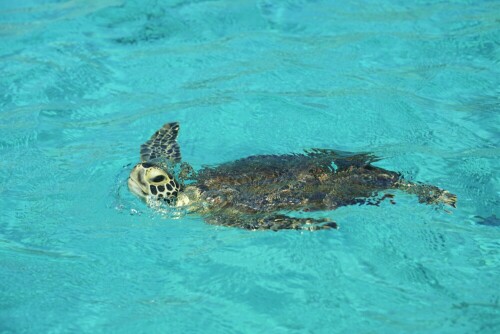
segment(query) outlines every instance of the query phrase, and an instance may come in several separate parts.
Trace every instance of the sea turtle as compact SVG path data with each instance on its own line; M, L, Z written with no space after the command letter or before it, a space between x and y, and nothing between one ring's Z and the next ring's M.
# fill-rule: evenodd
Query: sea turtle
M312 149L301 154L267 155L252 156L212 167L204 167L196 172L186 163L181 163L180 147L176 141L180 125L176 122L166 124L141 146L141 162L132 169L128 181L129 190L150 203L162 200L173 206L185 208L189 212L199 213L208 223L252 229L306 229L310 230L336 228L337 224L329 219L304 218L313 211L333 210L342 206L358 204L368 204L377 205L388 197L392 203L393 194L378 195L385 190L396 189L417 195L420 202L430 204L442 203L455 207L456 196L435 186L409 182L398 173L371 165L378 160L373 154L363 153L356 154L326 149Z

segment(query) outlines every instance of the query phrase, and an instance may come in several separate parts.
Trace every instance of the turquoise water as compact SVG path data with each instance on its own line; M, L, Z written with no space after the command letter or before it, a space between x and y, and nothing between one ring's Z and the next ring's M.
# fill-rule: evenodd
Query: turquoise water
M500 3L496 1L348 1L295 0L213 1L36 0L0 2L0 333L498 333L500 329L500 245L499 172ZM352 151L370 151L383 158L378 166L402 172L409 179L434 184L458 195L457 210L419 204L415 197L398 192L395 205L343 207L329 214L341 225L338 231L305 232L254 232L206 225L199 216L179 216L156 213L126 191L125 183L131 164L138 162L140 145L165 122L181 122L180 142L183 158L197 168L256 154L288 153L316 147Z

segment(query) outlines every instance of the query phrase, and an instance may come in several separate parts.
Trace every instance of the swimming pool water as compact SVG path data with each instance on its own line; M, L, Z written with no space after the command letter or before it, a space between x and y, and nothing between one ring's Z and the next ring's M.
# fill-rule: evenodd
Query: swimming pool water
M498 333L500 329L499 180L500 6L498 1L435 1L205 0L139 1L107 0L37 1L0 1L0 333ZM165 122L181 122L179 141L184 159L197 168L256 154L282 154L316 147L371 152L383 158L377 165L399 172L413 180L434 184L458 195L457 210L419 204L415 197L397 192L395 205L344 207L328 214L340 224L340 230L302 233L294 231L256 232L211 226L195 215L179 217L154 212L128 193L124 184L131 164L138 162L140 145Z

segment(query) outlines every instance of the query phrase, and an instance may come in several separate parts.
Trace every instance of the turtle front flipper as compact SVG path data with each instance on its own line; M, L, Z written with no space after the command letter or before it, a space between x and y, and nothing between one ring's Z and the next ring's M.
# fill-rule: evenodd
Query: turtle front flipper
M153 161L159 159L165 159L176 163L181 161L180 147L176 141L179 129L179 123L175 122L165 124L162 128L155 132L151 138L141 146L140 154L142 162Z
M204 217L206 222L210 224L232 227L237 227L252 230L271 230L275 231L284 229L303 230L339 229L337 223L328 219L303 218L291 217L281 214L247 214L237 213L217 212Z

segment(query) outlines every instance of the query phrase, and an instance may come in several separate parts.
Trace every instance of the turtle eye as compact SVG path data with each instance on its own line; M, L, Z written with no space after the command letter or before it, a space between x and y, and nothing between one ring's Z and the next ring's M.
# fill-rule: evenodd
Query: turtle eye
M157 176L156 176L152 179L150 180L153 182L161 182L165 180L165 177L163 175L159 175Z

